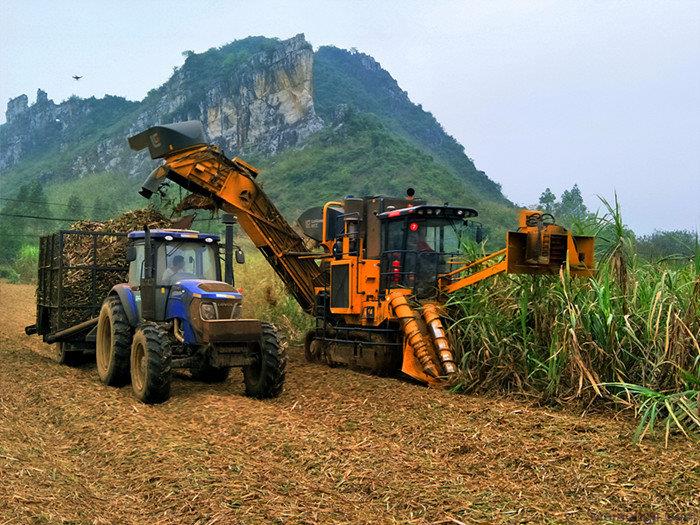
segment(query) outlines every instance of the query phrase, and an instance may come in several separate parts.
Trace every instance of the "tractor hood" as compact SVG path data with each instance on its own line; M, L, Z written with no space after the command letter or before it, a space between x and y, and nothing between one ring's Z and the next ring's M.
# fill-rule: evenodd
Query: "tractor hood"
M226 283L219 281L189 279L185 279L177 282L172 288L171 295L179 290L192 297L196 298L214 300L220 299L239 300L243 297L239 290Z

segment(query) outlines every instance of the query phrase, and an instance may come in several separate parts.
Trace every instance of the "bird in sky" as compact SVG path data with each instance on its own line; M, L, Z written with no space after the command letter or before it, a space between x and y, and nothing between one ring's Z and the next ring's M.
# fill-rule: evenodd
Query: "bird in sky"
M73 75L72 77L75 81L79 81L79 80L84 77L82 76Z

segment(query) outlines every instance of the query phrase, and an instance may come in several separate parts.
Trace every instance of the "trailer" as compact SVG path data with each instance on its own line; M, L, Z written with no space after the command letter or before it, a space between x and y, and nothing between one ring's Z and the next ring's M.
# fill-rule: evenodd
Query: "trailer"
M242 368L246 395L258 398L277 397L283 390L287 358L274 326L258 319L247 319L242 316L242 291L234 288L233 261L243 264L244 258L241 248L233 244L233 217L225 215L226 241L222 244L218 235L178 229L135 230L128 233L63 230L40 239L36 323L25 328L26 335L39 334L45 342L57 345L57 360L64 364L74 364L87 352L94 352L98 375L105 385L117 387L130 383L136 397L144 403L160 403L169 399L172 368L188 369L194 379L212 383L226 381L231 368Z
M114 286L126 280L129 268L126 255L126 233L76 230L63 230L40 238L38 273L36 323L25 328L26 334L39 334L45 343L56 345L56 359L60 364L73 365L79 363L84 353L94 353L98 318L103 300ZM79 247L80 260L75 260L76 248ZM123 250L118 249L122 244Z

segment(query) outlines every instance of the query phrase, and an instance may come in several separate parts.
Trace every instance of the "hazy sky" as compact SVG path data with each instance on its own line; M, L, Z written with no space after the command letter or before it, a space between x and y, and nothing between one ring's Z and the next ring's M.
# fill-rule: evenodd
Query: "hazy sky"
M626 222L642 233L658 228L700 228L700 1L648 2L525 2L408 2L288 2L104 1L1 1L2 27L0 34L0 97L3 101L26 92L32 102L39 87L58 103L73 94L83 97L113 94L137 100L169 78L173 67L183 64L182 50L202 51L252 34L286 38L302 31L315 47L329 43L344 48L354 47L375 57L394 77L414 101L433 113L449 133L460 141L477 166L502 185L507 197L521 204L534 203L547 185L557 194L578 182L590 208L599 208L598 194L610 197L617 189ZM70 79L72 74L85 75L79 83Z

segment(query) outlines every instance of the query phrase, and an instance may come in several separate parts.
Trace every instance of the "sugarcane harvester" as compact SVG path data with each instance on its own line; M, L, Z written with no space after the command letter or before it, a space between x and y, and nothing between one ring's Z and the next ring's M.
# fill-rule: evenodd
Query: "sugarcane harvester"
M240 226L269 262L303 309L316 318L316 327L306 335L305 354L308 360L347 365L382 373L398 370L424 383L440 384L460 369L445 327L443 312L448 295L500 273L557 274L564 268L573 275L591 275L594 270L593 237L575 236L554 222L553 216L537 211L521 210L517 231L508 232L506 248L475 261L465 261L460 249L461 235L478 214L473 208L432 204L416 199L410 187L405 197L347 197L307 211L298 220L305 235L317 242L322 251L311 251L296 230L286 221L256 181L258 170L239 158L230 159L216 146L205 143L201 123L191 121L154 127L128 139L133 150L149 149L151 157L165 160L148 178L140 192L148 198L168 179L203 197L216 207L236 216Z

